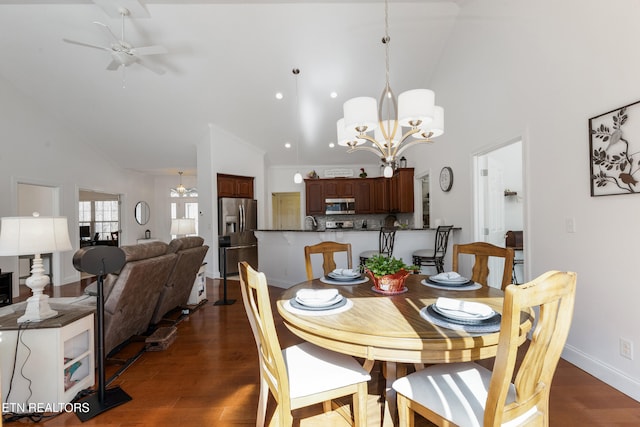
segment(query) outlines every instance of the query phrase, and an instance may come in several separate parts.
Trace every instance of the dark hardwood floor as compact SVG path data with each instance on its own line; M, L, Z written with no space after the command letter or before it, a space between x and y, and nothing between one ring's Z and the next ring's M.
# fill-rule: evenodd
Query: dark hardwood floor
M229 298L237 300L234 305L216 306L212 303L223 297L219 280L207 280L209 301L179 324L176 341L164 351L146 352L111 384L118 385L133 399L83 423L72 413L64 413L36 422L48 427L61 426L107 426L111 427L170 426L254 426L257 401L258 368L256 347L245 314L237 281L229 281ZM640 403L619 392L565 361L561 360L552 386L550 408L550 426L640 426ZM294 412L302 419L301 426L347 426L346 422L335 413L322 414L320 405ZM369 388L369 402L370 426L379 425L381 378L380 368L376 363ZM78 283L56 288L52 292L54 296L70 296L80 294L85 284ZM278 332L283 347L300 341L279 322ZM4 424L14 426L34 421L22 419ZM116 365L107 365L107 378L115 371ZM272 298L282 291L273 287ZM26 287L21 293L21 299L29 293ZM430 425L424 421L417 421L418 426Z

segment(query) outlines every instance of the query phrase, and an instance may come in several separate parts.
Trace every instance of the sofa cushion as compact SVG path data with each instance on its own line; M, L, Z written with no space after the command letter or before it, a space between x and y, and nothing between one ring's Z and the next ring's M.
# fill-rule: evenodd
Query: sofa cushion
M125 246L121 247L125 254L126 263L127 262L146 259L167 254L168 253L174 253L169 251L169 245L163 242L151 242L149 243ZM103 282L103 288L104 300L107 300L112 290L113 286L122 270L122 269L106 275ZM98 292L97 287L97 281L94 281L85 288L84 293L88 295L97 296Z
M122 246L121 249L125 252L126 262L128 262L150 258L163 255L169 253L168 251L169 247L167 243L156 241L158 242L152 242L127 246Z
M175 253L181 250L189 249L190 248L203 246L204 242L203 238L199 236L190 236L186 237L174 239L169 243L169 252Z

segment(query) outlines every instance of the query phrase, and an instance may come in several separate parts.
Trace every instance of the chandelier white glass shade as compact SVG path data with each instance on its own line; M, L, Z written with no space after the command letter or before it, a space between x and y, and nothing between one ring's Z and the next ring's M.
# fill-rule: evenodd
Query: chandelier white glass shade
M68 251L72 249L69 237L67 219L66 217L40 217L38 213L34 213L31 217L5 217L0 220L0 256L34 255L30 276L26 280L26 284L32 291L33 295L27 299L25 314L18 319L18 323L37 322L56 316L58 312L50 308L48 301L48 296L43 294L43 290L50 281L49 276L44 274L44 269L41 254Z
M388 5L385 0L385 36L381 39L385 46L386 68L386 84L378 103L373 97L358 97L350 99L343 104L344 117L337 121L337 140L339 145L348 147L347 153L362 150L369 151L380 157L385 165L384 176L391 177L394 169L397 165L397 157L408 148L417 144L433 142L433 138L444 134L444 109L435 105L435 93L428 89L414 89L403 92L396 98L389 85L389 50L390 38L388 34Z
M170 231L170 235L183 236L197 233L196 232L195 225L195 219L191 218L183 218L179 219L172 219Z
M182 183L182 178L183 172L179 171L180 180L179 184L176 188L172 188L170 192L172 197L198 197L197 188L189 188L185 187Z

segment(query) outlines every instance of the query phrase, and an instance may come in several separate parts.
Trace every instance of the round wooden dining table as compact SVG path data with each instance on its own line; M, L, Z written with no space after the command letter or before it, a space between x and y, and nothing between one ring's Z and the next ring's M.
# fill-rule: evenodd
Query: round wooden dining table
M421 316L420 311L435 302L438 297L458 298L468 301L480 302L488 305L498 313L502 313L503 293L500 289L484 286L471 290L457 290L439 289L422 284L429 276L411 274L406 281L406 291L395 295L380 294L373 290L371 280L357 285L336 285L324 283L319 279L302 282L283 292L276 305L286 327L295 335L318 346L364 359L364 367L371 372L375 361L383 361L386 383L386 403L383 425L393 425L395 416L395 394L390 386L396 378L405 374L405 364L412 364L418 368L425 364L471 361L495 357L500 332L474 333L437 326ZM353 303L352 307L340 313L325 315L312 315L287 310L286 304L300 289L324 289L337 288L341 294ZM533 322L533 313L522 312L521 316L520 343L524 342Z
M285 326L298 337L322 347L371 361L384 361L420 364L446 363L478 360L496 356L499 332L478 334L436 326L420 316L420 310L434 303L438 297L458 298L487 304L497 312L502 312L503 294L501 290L484 286L474 290L449 290L433 288L420 283L429 276L411 274L406 281L407 292L394 295L383 295L372 290L372 280L358 285L336 285L326 284L317 279L300 283L286 290L277 302L277 308L284 321ZM342 295L354 303L349 310L336 314L315 316L294 313L284 308L285 302L293 298L299 289L318 289L337 288ZM523 343L532 324L533 316L529 313L522 313L521 338Z

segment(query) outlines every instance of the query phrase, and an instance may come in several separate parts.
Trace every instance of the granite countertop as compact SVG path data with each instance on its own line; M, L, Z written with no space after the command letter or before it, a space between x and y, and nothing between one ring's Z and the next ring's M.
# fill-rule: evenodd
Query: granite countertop
M379 232L380 228L336 228L334 229L319 229L315 230L305 229L259 229L254 231L267 232L327 232L348 231L361 232L372 231ZM397 231L414 231L435 230L434 228L398 228Z

